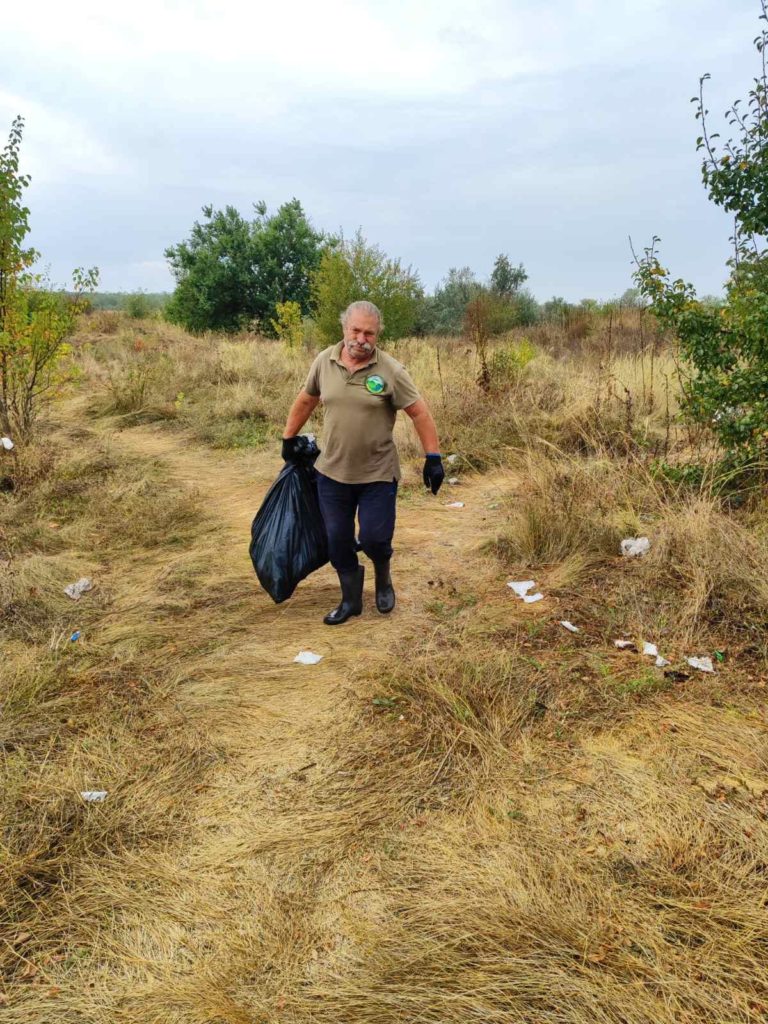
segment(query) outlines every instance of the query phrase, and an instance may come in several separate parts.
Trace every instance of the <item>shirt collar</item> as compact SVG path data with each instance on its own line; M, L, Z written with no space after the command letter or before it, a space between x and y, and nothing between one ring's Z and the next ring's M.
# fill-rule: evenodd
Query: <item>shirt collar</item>
M330 355L330 360L344 366L341 362L341 354L344 342L341 341L334 346ZM371 366L376 364L378 360L378 346L376 346L368 362L354 369L351 373L356 373Z

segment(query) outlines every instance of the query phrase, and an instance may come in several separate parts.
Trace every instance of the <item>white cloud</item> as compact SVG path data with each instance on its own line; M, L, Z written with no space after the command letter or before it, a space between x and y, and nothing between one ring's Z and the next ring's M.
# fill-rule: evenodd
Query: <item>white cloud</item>
M26 121L21 162L23 172L31 174L36 185L94 176L113 176L121 172L121 164L103 143L92 135L84 125L74 118L57 110L53 110L31 99L0 90L0 123L9 124L17 114L21 114Z

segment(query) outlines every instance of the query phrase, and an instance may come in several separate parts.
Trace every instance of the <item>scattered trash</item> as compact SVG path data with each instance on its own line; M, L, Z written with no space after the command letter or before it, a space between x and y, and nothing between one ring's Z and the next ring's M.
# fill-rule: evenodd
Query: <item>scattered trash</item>
M656 645L648 642L643 642L643 647L642 654L653 657L658 657L658 649Z
M81 636L81 632L80 630L76 630L71 634L70 639L71 642L76 642Z
M507 586L519 597L524 597L529 591L535 587L535 581L531 580L526 581L508 581Z
M459 501L455 501L457 502L447 503L444 507L450 508L454 508L459 509L464 507L464 503Z
M308 665L314 665L321 661L323 656L309 651L300 651L297 656L293 660L293 662Z
M683 681L690 678L690 674L681 670L670 669L664 672L664 677L674 681Z
M14 447L14 443L9 437L4 436L0 439L0 443L5 450L12 450Z
M637 538L626 538L621 541L621 551L623 556L630 557L641 556L647 554L650 549L650 540L646 537L639 537Z
M450 477L447 481L449 485L457 485L461 482L460 481L458 477Z
M493 503L487 506L489 510L495 510L499 508L500 507L500 503L496 502L498 503Z
M634 642L630 640L625 640L617 639L613 641L615 647L622 650L628 650L637 651L637 648Z
M688 657L687 662L690 666L703 672L714 673L714 669L712 659L709 657Z
M91 590L93 585L91 579L87 578L82 578L74 583L67 585L64 589L65 594L74 600L79 600L83 593Z
M82 791L80 794L83 799L87 802L103 802L107 796L107 791Z
M533 603L543 599L544 595L538 592L534 594L527 593L536 586L535 581L529 580L527 581L508 581L507 586L519 597L526 603Z
M572 633L576 633L580 632L580 629L569 621L565 620L561 620L559 624Z
M659 655L655 658L655 666L661 668L669 666L671 662Z
M454 465L458 460L459 456L456 454L451 454L447 456L445 461L450 465Z

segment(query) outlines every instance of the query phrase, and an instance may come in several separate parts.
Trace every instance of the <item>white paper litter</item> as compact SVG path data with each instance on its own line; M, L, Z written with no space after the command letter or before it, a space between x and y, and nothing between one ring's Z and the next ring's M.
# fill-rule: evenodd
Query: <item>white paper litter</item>
M523 601L526 603L533 603L543 599L544 595L539 592L532 595L527 594L523 596Z
M293 660L293 662L308 665L314 665L321 661L323 656L310 651L300 651L297 656Z
M666 659L659 655L655 658L655 666L661 668L666 667L670 665L670 661Z
M659 652L658 651L657 645L648 642L644 642L643 647L642 654L653 657L657 657Z
M623 556L630 557L645 555L650 549L650 540L646 537L640 537L636 538L626 538L621 541L621 552Z
M451 454L446 457L446 462L451 465L455 464L458 459L458 454Z
M535 581L531 580L525 581L508 581L507 586L519 597L524 597L529 591L535 587Z
M12 450L14 447L14 443L9 437L4 436L0 439L0 443L5 450Z
M460 481L458 477L450 477L447 481L449 485L457 485L461 482Z
M65 594L74 600L79 600L83 593L92 589L93 584L90 578L81 578L74 583L67 585L64 589Z
M82 791L80 794L83 799L87 802L103 802L107 796L107 791Z
M619 649L627 649L634 648L635 646L634 642L630 640L615 639L613 642L615 647Z
M444 507L450 508L454 508L459 509L464 507L464 503L459 501L455 501L457 502L447 503Z
M687 657L687 662L690 666L703 672L714 673L714 668L713 663L710 657Z
M564 628L573 633L577 633L581 630L569 621L565 620L561 620L560 623Z

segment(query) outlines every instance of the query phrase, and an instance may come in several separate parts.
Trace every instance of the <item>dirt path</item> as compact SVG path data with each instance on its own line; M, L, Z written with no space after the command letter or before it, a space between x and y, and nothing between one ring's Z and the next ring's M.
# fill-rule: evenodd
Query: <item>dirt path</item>
M445 486L437 497L407 490L398 507L393 573L398 603L393 615L379 616L373 603L373 569L363 556L367 571L364 614L340 627L325 627L321 616L338 602L338 579L329 565L303 582L289 601L277 607L259 587L247 552L252 518L281 464L274 452L232 453L204 449L186 437L150 426L127 429L111 435L114 443L138 456L162 461L170 479L199 492L220 524L220 549L222 568L253 585L252 639L239 645L237 656L230 650L224 666L229 684L240 688L242 698L251 704L257 699L261 708L261 746L248 744L249 756L286 765L311 756L314 735L322 736L340 687L347 684L364 661L370 666L372 646L381 657L425 616L424 604L436 596L440 584L451 586L451 567L462 563L488 535L501 513L490 508L510 486L508 479L494 481L476 477L456 487ZM323 661L315 666L294 665L292 659L301 648L323 654ZM464 501L462 510L445 507L452 501Z
M289 827L297 782L326 776L336 768L327 740L335 720L354 699L354 679L360 670L370 671L394 654L402 661L402 639L435 623L429 605L471 589L472 572L491 570L478 549L504 516L496 502L511 489L511 479L473 477L454 487L446 485L436 499L418 487L401 489L392 571L399 604L387 618L374 610L372 572L367 576L364 615L337 628L325 627L321 617L338 601L338 581L329 565L303 582L289 601L277 607L258 585L248 554L251 519L281 464L275 452L221 452L202 448L188 437L153 425L116 430L102 427L104 440L129 454L158 462L169 480L199 492L214 522L201 557L211 559L212 576L243 595L235 621L231 607L223 614L213 650L181 656L185 681L178 693L179 708L204 724L212 747L223 755L200 793L183 795L194 802L197 828L159 861L155 851L133 866L151 881L153 915L147 919L145 900L125 900L109 940L124 977L108 979L120 994L114 1021L155 1020L176 1024L262 1020L223 994L242 986L243 978L225 973L236 920L257 962L266 906L275 901L274 920L291 921L291 887L301 875L301 843L276 860L259 855L259 837ZM292 659L301 648L324 655L317 666L296 665ZM465 502L463 509L446 508L452 500Z

